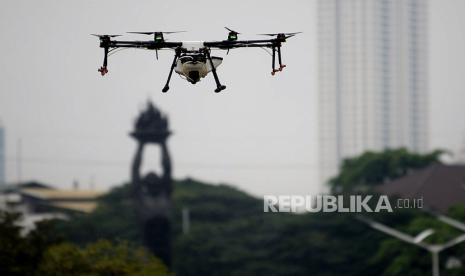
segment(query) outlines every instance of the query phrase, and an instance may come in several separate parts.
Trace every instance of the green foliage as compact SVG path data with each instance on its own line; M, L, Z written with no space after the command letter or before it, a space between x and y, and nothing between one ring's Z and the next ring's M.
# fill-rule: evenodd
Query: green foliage
M38 269L38 275L48 275L52 276L67 275L149 275L166 276L171 275L163 264L158 259L151 255L141 248L132 248L126 243L113 244L108 241L102 240L89 245L84 248L80 248L70 243L64 243L48 248Z
M439 150L426 154L420 154L412 153L404 149L393 149L382 152L366 152L362 155L344 160L339 174L333 178L329 180L329 184L334 192L347 192L364 190L378 184L382 183L387 179L394 179L405 175L409 170L423 168L431 164L440 162L439 157L443 152Z
M270 213L264 213L262 200L250 196L234 188L224 185L208 185L188 179L175 182L173 222L174 245L173 252L174 269L177 275L362 275L372 271L379 271L379 267L367 265L367 261L377 248L378 242L384 236L372 231L366 231L365 226L354 220L350 215L338 214L308 214L302 215ZM96 212L86 217L78 217L65 223L66 227L61 226L61 230L70 231L63 234L74 242L82 244L93 242L93 238L115 240L115 238L128 237L136 223L135 218L124 215L131 213L130 194L129 186L125 185L112 191L102 199ZM189 234L181 234L181 212L182 208L188 208L190 213L191 227ZM82 233L82 221L86 221L89 229L96 229L88 236ZM121 215L115 215L114 209L121 210L123 203L126 209ZM106 217L112 221L113 230L107 229ZM139 239L128 239L132 243L140 243Z
M55 237L51 231L51 225L44 223L39 223L36 229L25 236L21 236L21 227L17 226L20 216L19 214L0 212L0 275L32 275L40 262L44 251L49 245L60 242L60 239Z
M381 246L375 256L370 261L374 263L384 264L385 266L382 273L380 275L386 276L403 275L431 275L431 257L429 253L415 246L407 244L395 239L389 238L382 242Z
M94 212L88 215L78 215L69 221L55 221L55 231L64 237L65 239L82 245L102 239L113 241L127 240L140 245L141 238L137 222L135 210L130 194L129 184L114 188L111 192L101 197L97 208Z
M21 235L21 227L17 226L20 216L16 214L0 212L0 275L128 275L171 275L163 263L140 247L130 247L127 242L112 243L108 241L100 241L90 244L82 249L70 243L64 243L54 232L54 225L50 222L43 222L38 224L36 229L24 236Z
M182 181L176 182L175 186L176 188L173 197L175 208L175 222L180 221L181 210L188 207L192 221L200 224L207 223L213 223L217 224L236 219L243 219L263 212L263 206L261 201L233 187L225 185L218 185L216 186L208 185L189 179Z
M89 215L76 216L71 221L56 221L55 230L69 240L79 244L84 244L101 239L105 239L113 241L126 240L136 244L141 244L141 237L131 193L130 184L114 188L100 199L97 209ZM181 211L184 207L189 209L191 220L196 224L200 224L212 222L217 223L225 222L235 218L242 218L262 212L262 202L234 188L224 185L213 186L200 183L190 179L174 182L176 188L173 196L175 210L173 219L174 225L174 232L178 235L181 231Z
M176 182L173 196L174 210L172 217L173 229L173 268L177 275L425 275L431 272L431 260L428 253L413 246L392 239L355 220L350 214L337 213L293 214L263 213L263 201L226 185L207 185L191 179ZM141 245L141 241L129 184L114 189L100 199L98 208L91 215L77 216L68 222L54 222L54 233L85 248L63 244L50 248L46 253L49 263L42 263L41 270L50 272L60 268L63 275L75 269L91 269L85 260L89 246L101 238L119 244L123 239L133 246ZM388 178L400 177L410 169L423 167L438 161L439 151L424 155L416 155L401 149L387 151L383 153L369 153L345 162L344 168L340 175L332 180L333 188L341 187L345 190L355 190L361 187L370 187ZM413 236L431 226L437 233L425 241L433 243L446 241L456 236L456 231L424 214L409 210L398 210L390 214L373 214L374 218ZM183 208L189 208L191 224L190 233L182 234L181 215ZM455 218L465 221L465 207L451 210ZM450 255L465 256L462 246L446 251ZM113 265L118 274L125 273L125 265L118 263ZM448 275L465 275L461 269L447 271ZM98 261L104 268L109 258L104 258ZM72 262L64 257L72 256ZM123 260L128 256L121 254ZM60 264L64 267L52 267Z
M364 226L358 223L349 216L337 214L307 214L303 215L275 214L268 213L245 220L230 221L228 224L216 227L198 227L187 235L181 236L177 241L176 258L181 261L176 263L176 270L179 275L328 275L366 275L370 271L377 271L377 267L369 267L365 262L370 256L370 252L375 252L377 243L380 238L378 233L363 231ZM370 239L371 243L363 242Z

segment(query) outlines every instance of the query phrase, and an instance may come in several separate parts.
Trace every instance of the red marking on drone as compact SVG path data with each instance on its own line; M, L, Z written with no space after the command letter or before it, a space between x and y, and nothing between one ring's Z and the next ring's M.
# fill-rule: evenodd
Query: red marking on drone
M98 72L100 72L103 77L107 72L108 74L108 69L107 68L102 66L99 70L98 68Z

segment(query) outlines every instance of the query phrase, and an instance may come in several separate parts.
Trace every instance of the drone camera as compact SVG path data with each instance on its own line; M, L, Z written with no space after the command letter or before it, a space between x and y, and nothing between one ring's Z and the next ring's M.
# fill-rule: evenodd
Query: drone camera
M190 82L194 84L198 82L199 80L200 82L200 75L199 71L195 70L191 71L189 71L188 76L189 76L188 78Z

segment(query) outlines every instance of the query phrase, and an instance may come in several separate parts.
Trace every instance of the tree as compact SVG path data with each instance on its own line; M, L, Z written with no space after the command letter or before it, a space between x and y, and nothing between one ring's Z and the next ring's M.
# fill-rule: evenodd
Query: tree
M21 228L17 223L21 216L20 214L14 213L0 212L0 275L32 275L40 263L44 249L53 244L60 242L60 238L55 235L51 232L51 225L47 224L46 222L37 224L36 229L23 236L21 234Z
M80 248L74 244L68 243L64 243L48 248L38 269L38 275L131 275L148 275L165 276L172 275L162 263L161 261L140 247L132 247L127 244L129 243L121 242L117 244L102 240L88 245L84 248Z
M432 262L431 258L431 254L427 251L416 246L386 236L375 255L371 258L370 263L376 266L384 266L382 276L407 275L430 275ZM423 240L428 244L443 244L457 237L464 233L454 228L438 220L438 219L425 213L419 213L407 224L396 228L405 233L411 236L415 236L425 229L433 229L435 233ZM453 256L461 260L465 254L465 244L459 244L451 248L442 251L439 256L441 271L441 275L465 275L465 267L458 267L446 269L445 264L448 258ZM465 205L461 204L455 206L448 212L448 216L458 220L464 221L465 217Z
M436 150L426 154L419 154L410 152L403 148L399 149L389 149L382 152L366 152L358 156L344 160L339 174L328 181L332 191L337 193L341 192L362 191L384 182L385 180L398 178L405 175L409 170L423 168L429 165L440 162L439 157L444 151Z
M159 276L171 275L161 261L140 247L131 246L126 242L113 243L108 241L101 240L81 248L69 242L64 243L60 237L55 234L53 222L45 221L36 225L36 229L25 235L21 235L21 228L17 223L21 216L15 213L0 212L0 275L155 275Z

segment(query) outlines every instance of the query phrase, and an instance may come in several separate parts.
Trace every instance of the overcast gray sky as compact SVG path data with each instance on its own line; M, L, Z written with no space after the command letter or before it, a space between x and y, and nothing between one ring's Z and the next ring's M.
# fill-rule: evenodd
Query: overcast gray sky
M0 115L7 132L7 180L17 181L16 151L18 140L22 141L22 180L36 179L61 187L70 187L74 178L87 188L92 179L98 188L107 188L127 180L135 143L127 135L138 112L150 97L168 115L174 134L169 143L175 166L175 176L179 178L189 176L214 183L229 183L254 194L299 194L320 192L322 187L317 182L317 102L316 1L153 1L6 1L0 10L1 52L0 83ZM98 40L89 33L123 33L127 31L186 30L190 32L168 36L172 40L216 40L226 38L225 25L245 34L240 38L254 38L255 33L293 31L305 32L286 43L283 54L287 68L275 77L270 76L270 56L262 49L240 49L225 56L224 52L215 53L225 58L219 70L219 77L228 89L215 95L213 79L210 75L194 86L174 75L168 94L161 93L172 58L172 52L161 52L157 62L153 52L140 50L122 51L109 58L109 74L103 78L96 72L102 61L102 49L98 48ZM459 148L465 129L463 107L465 103L465 0L430 0L430 39L431 147ZM148 153L144 170L158 166L158 151L153 147ZM127 38L146 39L129 34Z

